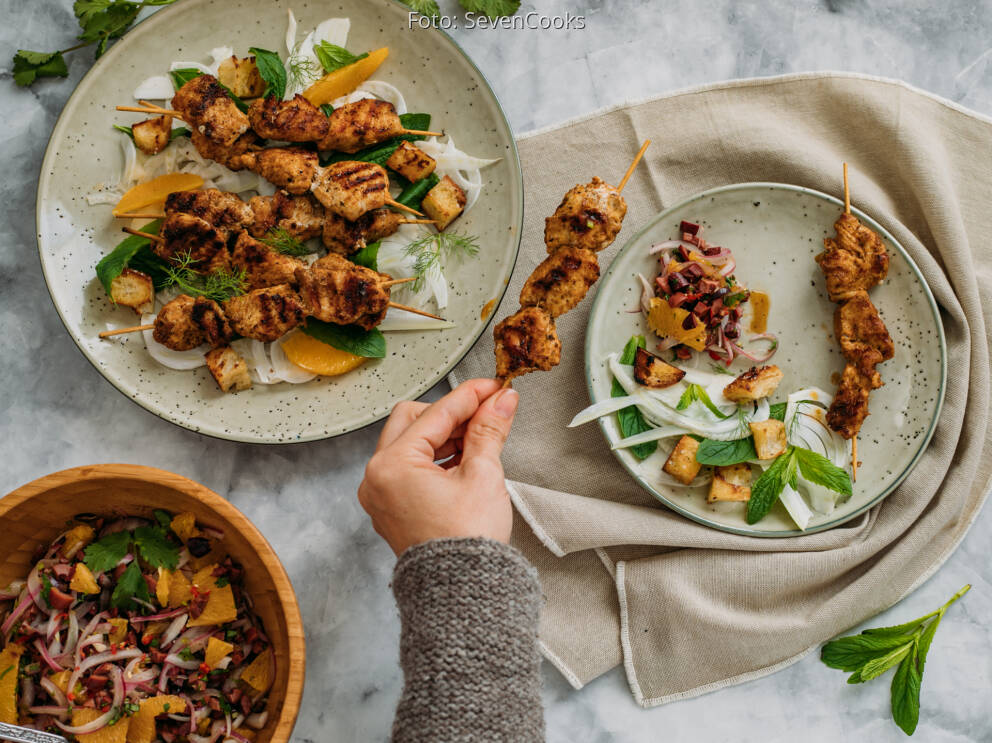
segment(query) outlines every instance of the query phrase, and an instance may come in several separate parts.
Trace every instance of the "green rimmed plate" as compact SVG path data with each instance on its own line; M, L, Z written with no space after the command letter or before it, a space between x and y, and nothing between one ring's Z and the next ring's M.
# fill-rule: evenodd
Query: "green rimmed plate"
M635 333L652 337L640 313L628 312L637 305L641 289L635 275L655 276L658 261L647 253L651 245L678 237L681 219L703 224L707 241L732 249L737 263L736 275L748 288L767 291L772 296L768 328L779 336L779 348L772 361L786 373L776 400L797 389L813 385L832 392L844 363L832 335L833 304L826 298L822 276L812 257L822 250L822 239L834 234L833 224L844 205L837 199L813 190L785 184L749 183L716 188L697 195L660 213L623 247L602 279L588 323L586 342L586 378L591 401L609 398L612 378L604 360ZM870 293L896 344L895 358L878 367L886 385L871 394L871 414L858 437L860 466L853 496L828 515L817 514L805 531L799 531L780 503L760 522L751 526L745 521L743 503L706 503L706 489L684 489L667 485L659 476L670 446L659 446L659 451L641 462L625 449L614 452L623 466L647 491L674 510L698 522L728 532L761 537L785 537L825 530L857 517L892 492L915 466L933 434L943 401L946 375L946 343L937 305L917 266L893 236L868 216L852 208L860 220L881 235L891 255L888 279ZM622 438L614 414L599 420L609 446ZM738 374L747 367L740 361L733 366ZM706 369L710 360L704 356L698 362Z
M513 137L501 107L483 75L448 35L433 29L408 28L408 7L392 0L342 0L326 4L264 0L184 0L144 20L109 50L79 84L55 126L41 169L36 216L40 257L49 292L68 332L82 352L113 385L144 408L169 421L204 434L250 443L279 443L317 440L353 431L386 416L397 401L417 397L444 378L484 332L491 318L482 309L502 296L519 248L523 211L522 177ZM302 33L329 17L350 17L349 48L360 50L389 46L390 56L374 77L394 84L403 92L410 110L431 112L434 126L450 131L459 147L478 157L503 159L484 171L486 187L478 203L455 224L458 231L480 236L481 251L475 259L452 262L445 272L450 284L450 303L444 313L457 327L444 331L390 333L386 359L370 362L343 376L294 385L255 386L251 391L228 395L221 394L205 369L186 373L159 366L146 352L139 334L111 341L97 339L99 331L136 322L130 310L112 307L94 276L94 264L123 237L107 206L89 206L83 196L100 182L114 181L120 168L120 147L112 123L131 123L141 117L115 112L115 105L130 102L135 85L152 74L163 74L175 59L209 60L210 49L227 44L243 55L252 46L283 50L289 8L293 9Z

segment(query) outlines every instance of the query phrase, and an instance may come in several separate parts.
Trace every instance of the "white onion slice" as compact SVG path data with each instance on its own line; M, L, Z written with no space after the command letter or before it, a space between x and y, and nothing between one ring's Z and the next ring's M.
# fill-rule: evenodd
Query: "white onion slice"
M787 511L800 529L805 530L814 515L806 502L798 492L787 483L781 492L780 499Z
M206 364L205 355L210 349L209 345L205 344L187 351L176 351L168 348L153 339L153 330L144 330L142 334L147 350L154 360L166 367L175 370L186 371L198 368ZM155 315L142 315L141 324L152 324L155 319Z
M173 97L175 90L171 77L167 75L155 75L147 78L140 83L135 89L132 96L136 100L167 100Z
M408 112L406 101L399 89L392 85L383 81L373 80L366 80L356 88L355 92L368 93L364 98L374 97L391 103L399 116Z
M296 384L308 382L315 379L317 375L302 368L291 362L287 357L282 347L282 343L301 331L295 330L269 345L269 352L275 377L283 381Z

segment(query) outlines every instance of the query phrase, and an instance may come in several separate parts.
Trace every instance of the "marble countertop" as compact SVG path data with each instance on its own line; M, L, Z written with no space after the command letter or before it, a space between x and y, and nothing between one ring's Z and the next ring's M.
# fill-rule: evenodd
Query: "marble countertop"
M102 379L72 344L47 298L36 254L33 214L38 169L53 122L91 60L89 50L71 56L69 80L44 81L25 91L12 86L8 58L14 48L51 49L69 47L78 31L69 0L6 3L0 71L0 107L4 112L0 229L0 318L5 350L0 359L0 453L5 464L0 493L54 470L96 462L144 463L184 474L228 497L258 525L281 556L297 589L308 634L308 674L305 697L294 741L385 741L402 682L397 662L398 618L387 587L394 558L371 528L354 495L380 427L323 442L268 448L213 440L171 426L132 404ZM489 78L518 133L609 106L704 82L821 69L848 70L899 78L992 116L992 6L988 0L822 0L653 0L541 0L541 13L586 15L585 29L567 31L458 29L453 34ZM699 698L646 711L635 706L620 668L575 692L551 665L545 664L545 698L549 741L786 741L800 734L809 742L854 738L898 742L904 736L889 719L887 680L858 687L846 686L842 673L825 668L814 654L775 675ZM928 741L992 741L988 702L992 685L992 565L986 548L992 538L992 514L987 508L950 561L914 594L871 624L895 623L931 611L968 581L976 589L945 618L927 665L918 739ZM441 0L442 10L455 12L455 0Z

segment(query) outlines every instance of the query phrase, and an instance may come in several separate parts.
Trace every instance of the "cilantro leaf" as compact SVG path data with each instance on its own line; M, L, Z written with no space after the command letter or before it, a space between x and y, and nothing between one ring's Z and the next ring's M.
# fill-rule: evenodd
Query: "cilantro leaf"
M26 50L18 50L12 60L12 72L15 83L20 86L25 87L32 84L38 77L66 77L69 73L61 50L51 53Z
M256 66L261 77L266 83L267 87L263 94L265 98L273 96L279 100L284 99L287 83L287 74L280 57L276 52L252 46L248 51L255 56Z
M408 6L422 15L429 17L436 17L440 15L440 10L436 0L401 0Z
M150 596L148 586L136 561L131 561L115 587L111 597L111 606L120 609L127 609L132 607L134 597L143 601L150 601Z
M748 524L756 523L766 516L780 496L785 485L794 481L797 467L794 447L790 446L785 452L777 458L772 464L757 480L752 487L751 496L747 504L746 519Z
M131 540L131 534L127 531L121 531L109 535L89 545L84 552L84 563L94 574L111 570L126 556Z
M828 459L822 455L807 449L799 447L794 447L800 474L806 480L812 483L817 484L839 493L850 496L852 492L852 483L848 473L835 465Z
M99 58L105 50L109 40L122 36L134 22L141 9L140 4L119 0L115 0L100 10L94 10L83 15L77 14L83 31L78 37L81 41L98 44L95 56ZM92 7L92 2L87 7Z
M617 416L621 434L626 438L647 431L652 428L636 405L632 405L618 411ZM619 359L620 364L630 365L634 363L637 349L646 347L646 342L644 336L637 335L630 338L624 348ZM652 441L630 447L629 451L639 460L644 460L657 450L657 441ZM622 397L628 395L618 380L614 379L611 388L611 397Z
M159 525L165 529L170 528L173 517L171 513L163 509L157 509L152 512Z
M466 11L484 14L491 18L495 18L503 16L511 16L516 13L520 6L520 0L458 0Z
M314 46L313 50L325 71L329 73L368 57L368 52L358 55L353 54L343 47L331 43L327 41L322 41Z
M173 570L177 567L179 556L179 547L168 539L166 530L159 526L141 526L134 530L133 535L135 543L140 551L142 557L145 561L153 566Z

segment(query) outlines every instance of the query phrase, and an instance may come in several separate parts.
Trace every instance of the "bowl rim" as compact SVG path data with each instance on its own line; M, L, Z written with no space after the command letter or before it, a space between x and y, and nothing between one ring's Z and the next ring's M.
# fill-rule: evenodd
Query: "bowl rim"
M150 482L177 490L202 502L235 528L250 542L263 560L272 578L279 599L280 609L288 629L287 636L289 668L285 695L279 717L272 731L270 743L288 743L299 713L305 680L306 661L305 638L300 610L296 595L282 562L268 541L249 518L231 503L204 485L178 474L150 466L118 463L105 463L73 467L48 474L20 486L0 498L0 519L35 496L67 484L103 480L117 481L134 480Z

